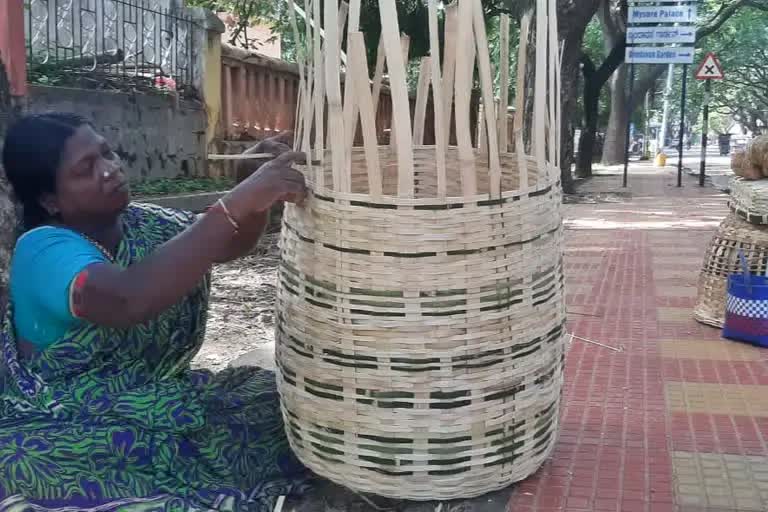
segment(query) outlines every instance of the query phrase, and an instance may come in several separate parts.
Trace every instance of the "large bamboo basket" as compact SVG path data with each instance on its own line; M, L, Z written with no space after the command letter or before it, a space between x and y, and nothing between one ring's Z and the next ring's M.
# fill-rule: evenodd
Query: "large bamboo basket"
M697 321L715 327L722 328L725 320L725 308L727 296L727 279L730 274L742 273L738 255L739 251L743 251L753 274L768 275L768 226L754 225L743 220L737 214L731 214L721 224L706 253L702 270L699 277L697 302L694 311L694 317Z
M561 190L559 180L559 61L554 0L538 1L536 12L523 18L516 100L519 112L532 111L530 127L517 122L507 134L509 66L500 68L501 92L496 106L481 2L465 0L446 8L446 47L443 58L423 58L414 114L409 113L403 54L394 0L381 0L382 37L373 79L368 74L363 35L357 31L361 2L353 0L349 7L344 102L341 95L339 27L346 26L334 1L304 3L317 28L325 21L322 49L319 31L309 27L306 40L314 43L302 82L297 142L314 160L304 169L312 195L303 207L287 206L284 216L276 334L280 392L289 441L299 458L316 473L358 491L418 500L470 497L501 488L533 474L552 451L558 429L563 370L565 319L562 264ZM394 113L391 143L380 145L375 135L373 108L387 65ZM480 137L473 143L470 127L471 78L478 66L484 113ZM429 2L429 28L434 56L438 55L438 13L435 0ZM422 145L427 108L431 96L436 145ZM502 19L502 62L508 62L509 18ZM365 145L352 147L359 118ZM455 130L458 146L448 146L449 131Z

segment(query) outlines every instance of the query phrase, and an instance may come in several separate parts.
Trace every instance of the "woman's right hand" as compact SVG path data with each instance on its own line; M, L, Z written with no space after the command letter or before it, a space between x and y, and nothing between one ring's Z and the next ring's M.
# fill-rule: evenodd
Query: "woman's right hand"
M294 152L289 151L282 154L263 165L255 172L235 187L224 199L233 216L238 221L269 210L275 202L282 201L300 205L306 197L307 191L303 174L292 167L294 163L304 164L306 157L304 153Z

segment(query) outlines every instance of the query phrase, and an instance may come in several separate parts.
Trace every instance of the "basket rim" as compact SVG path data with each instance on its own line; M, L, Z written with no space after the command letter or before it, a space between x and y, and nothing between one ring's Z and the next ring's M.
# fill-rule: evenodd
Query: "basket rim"
M553 182L545 178L541 184L530 186L524 190L519 188L502 192L499 197L494 197L489 193L478 194L471 196L454 196L422 198L409 198L385 195L376 198L366 193L344 193L325 188L318 190L310 176L305 176L311 198L327 202L344 202L355 203L359 206L367 206L375 208L380 206L389 207L444 207L454 205L462 205L476 203L494 202L487 205L479 204L479 206L491 206L498 202L515 201L527 196L531 197L544 196L561 190L561 183L559 179Z

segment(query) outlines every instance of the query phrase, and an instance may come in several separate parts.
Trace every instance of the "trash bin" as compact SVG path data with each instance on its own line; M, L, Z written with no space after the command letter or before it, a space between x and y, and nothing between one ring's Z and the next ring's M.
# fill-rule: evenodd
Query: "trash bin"
M720 151L720 155L724 156L730 154L731 146L731 134L722 134L718 136L719 147Z

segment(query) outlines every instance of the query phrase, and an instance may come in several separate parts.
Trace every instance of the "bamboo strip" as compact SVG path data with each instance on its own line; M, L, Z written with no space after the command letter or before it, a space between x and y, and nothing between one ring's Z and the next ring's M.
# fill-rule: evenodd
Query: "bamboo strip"
M445 46L443 60L443 87L444 97L443 101L445 146L449 146L450 141L452 115L454 106L456 59L458 31L458 3L454 2L445 8Z
M481 96L481 100L478 106L478 112L476 125L475 127L477 135L477 141L476 146L480 154L487 156L488 154L488 148L487 135L485 127L485 115L486 107Z
M455 103L456 130L461 170L462 188L464 195L474 195L476 191L476 177L474 153L472 144L470 126L470 107L471 91L474 67L474 39L472 35L473 28L471 0L459 0L458 39L456 56Z
M338 29L340 23L338 6L335 1L326 1L324 16L326 24L325 68L329 121L329 130L333 175L333 189L342 192L349 192L350 177L346 173L345 163L346 159L346 147L344 133L343 113L340 80L340 39Z
M398 165L398 196L403 197L414 197L414 164L411 137L410 103L406 86L405 73L405 65L402 55L402 48L398 41L400 33L395 0L380 0L380 9L382 32L387 58L393 107L393 114L394 126L398 127L395 133Z
M496 115L490 57L483 8L481 2L473 2L473 22L478 59L481 89L483 98L484 112L487 131L487 151L490 160L491 198L500 198L501 190L501 165L499 157L499 147L496 128L498 123Z
M259 159L274 158L276 155L269 153L252 153L250 154L208 154L207 157L208 160L242 160Z
M311 136L314 118L314 103L313 99L314 79L314 66L308 64L306 73L306 82L303 86L304 92L303 101L300 105L304 121L301 145L301 150L309 152L311 149ZM310 0L304 0L305 16L305 39L307 59L314 58L313 46L314 42L309 18L311 17ZM315 171L309 164L308 169L309 174L315 177Z
M429 94L431 77L431 57L422 57L420 66L414 117L414 124L413 141L414 145L424 145L424 132Z
M355 90L350 76L351 72L351 64L349 62L346 71L344 87L344 119L346 144L345 155L345 165L346 173L351 175L351 153L358 125L359 106L358 101L353 94ZM361 9L361 0L351 0L349 7L349 15L348 36L353 33L358 32ZM366 78L369 75L367 69L357 71L365 73ZM349 38L347 44L349 48Z
M374 114L377 114L379 105L381 88L383 84L383 79L386 60L386 53L384 45L383 33L380 37L377 53L377 58L373 81L373 88L372 95L374 107Z
M534 75L533 141L533 153L537 162L537 166L540 171L547 169L546 148L546 130L545 125L547 117L546 109L547 87L547 45L548 47L546 4L540 1L536 8L535 31L535 45L536 49Z
M350 66L352 67L351 78L355 88L355 96L359 106L367 167L369 192L373 200L380 200L382 195L382 180L377 143L377 138L373 105L368 76L368 67L363 34L359 32L350 32L349 39Z
M557 141L556 145L557 151L557 155L556 164L558 168L561 167L562 159L562 121L563 117L562 108L562 58L564 49L564 45L560 45L558 48L558 57L556 69L557 70L556 79L557 84L555 101L557 108Z
M314 150L317 151L319 158L324 159L325 123L325 63L324 65L325 53L322 47L322 42L320 34L321 18L320 0L313 0L313 11L315 27L313 35L313 44L315 69L314 73L315 81L315 85L313 93L314 102L315 128L315 132ZM320 190L325 189L325 176L321 169L317 169L315 175L315 182Z
M438 198L444 198L446 194L446 165L445 161L447 141L445 125L445 109L443 99L443 81L440 68L440 50L436 0L429 0L428 8L430 41L431 63L432 67L431 71L432 81L436 157L437 189Z
M498 113L498 130L499 150L504 153L509 151L508 117L510 72L509 57L510 35L510 16L505 14L501 16L500 25L500 97Z
M515 149L518 159L519 186L521 191L528 190L528 173L525 143L525 123L524 121L526 92L525 81L527 66L527 54L529 41L531 17L529 12L523 15L521 22L520 39L517 64L516 112L514 117L513 132L515 139Z
M340 50L340 56L341 54L341 47L343 38L341 36L344 32L344 28L346 24L348 15L350 10L350 4L346 0L342 0L339 6L338 17L338 31L339 39L338 43Z
M557 141L556 132L559 131L557 125L558 121L557 104L555 100L557 85L556 79L557 71L558 39L557 28L550 20L556 18L556 0L548 0L548 50L547 54L549 59L548 66L548 85L547 90L549 117L548 142L549 149L548 153L548 157L553 173L552 180L557 181L559 174L559 168L557 164Z
M314 29L315 25L315 21L309 13L309 9L307 9L306 3L304 12L303 10L295 4L294 8L297 13L304 18L308 25L311 25ZM325 39L325 33L323 29L318 25L317 31L321 38ZM346 56L344 52L341 52L340 58L343 65L346 65Z
M405 65L406 75L407 77L407 69L409 61L410 45L410 36L401 35L400 40L403 58ZM397 127L395 121L395 117L392 115L390 130L390 146L394 149L396 149L396 138L397 140L396 131ZM410 114L410 98L409 100L408 108ZM393 111L395 110L394 103L393 105ZM410 136L410 129L409 134Z

